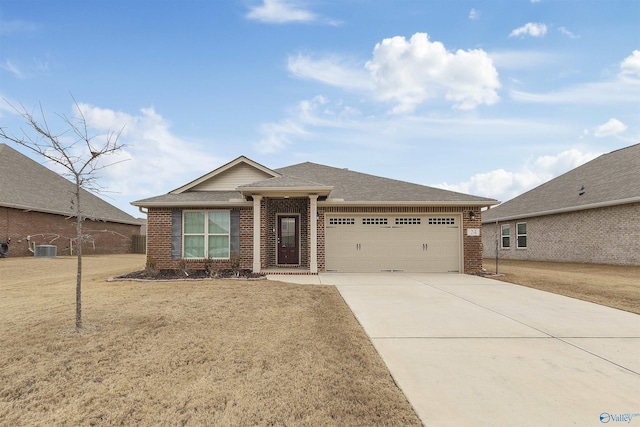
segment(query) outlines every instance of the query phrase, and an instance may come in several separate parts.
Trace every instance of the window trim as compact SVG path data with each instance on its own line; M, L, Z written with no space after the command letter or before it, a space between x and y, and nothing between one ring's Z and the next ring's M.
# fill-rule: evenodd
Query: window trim
M527 222L518 222L520 223L516 223L516 248L519 249L527 249L528 247ZM524 225L525 232L521 234L519 231L519 225ZM520 245L520 237L524 237L524 241L525 245L523 246Z
M182 215L182 254L181 252L182 259L195 260L207 259L220 260L229 260L231 255L231 210L227 209L190 209L188 210L183 210ZM188 236L203 236L204 240L204 257L185 257L185 238ZM205 214L204 223L204 233L185 233L185 215L188 213L193 213L195 212L201 212ZM227 233L209 233L209 212L227 212L227 217L228 221L227 228ZM227 236L227 257L210 257L209 252L209 236Z
M502 224L501 227L500 241L500 245L501 249L511 249L511 241L510 224ZM508 243L505 247L504 243L506 237ZM507 233L505 234L504 232L506 228Z

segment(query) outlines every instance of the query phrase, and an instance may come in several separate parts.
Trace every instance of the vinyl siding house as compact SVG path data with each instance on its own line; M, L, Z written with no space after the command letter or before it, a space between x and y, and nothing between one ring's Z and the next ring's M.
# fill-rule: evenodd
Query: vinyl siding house
M483 213L483 237L484 257L495 258L497 252L499 258L512 259L626 265L640 265L640 143L601 156L513 199Z
M0 144L0 242L5 242L10 239L9 256L33 256L35 245L55 245L57 255L69 255L74 253L76 234L76 221L71 207L75 185L66 179L5 144ZM83 190L81 198L87 218L83 226L84 241L83 253L88 255L95 254L132 253L132 236L140 234L141 226L145 221L133 217L96 196Z
M192 268L204 268L205 263L212 263L219 268L228 268L233 265L262 273L272 271L295 274L315 274L322 271L361 272L385 271L456 272L475 273L482 269L481 209L496 204L496 200L448 191L307 162L273 170L242 156L167 194L133 202L135 206L148 209L147 259L161 269L175 269L185 262Z

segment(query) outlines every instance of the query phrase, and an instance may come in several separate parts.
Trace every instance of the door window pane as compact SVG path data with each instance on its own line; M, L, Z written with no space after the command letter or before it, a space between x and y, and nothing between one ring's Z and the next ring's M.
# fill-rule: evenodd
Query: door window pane
M281 218L281 245L284 247L296 247L295 236L295 218Z

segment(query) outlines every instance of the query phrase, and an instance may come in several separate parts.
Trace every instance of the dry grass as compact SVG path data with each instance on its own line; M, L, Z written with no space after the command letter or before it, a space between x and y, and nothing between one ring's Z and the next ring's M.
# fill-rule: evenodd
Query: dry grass
M498 272L505 275L497 279L567 296L635 313L640 315L640 267L634 266L620 266L553 262L541 262L510 260L499 260ZM484 266L488 272L495 272L495 259L484 259Z
M334 287L284 284L275 282L105 282L106 277L139 269L144 263L143 255L84 257L83 299L85 332L74 334L74 259L7 258L0 260L0 425L196 425L293 425L298 426L341 425L422 425L408 402L393 381L380 357Z

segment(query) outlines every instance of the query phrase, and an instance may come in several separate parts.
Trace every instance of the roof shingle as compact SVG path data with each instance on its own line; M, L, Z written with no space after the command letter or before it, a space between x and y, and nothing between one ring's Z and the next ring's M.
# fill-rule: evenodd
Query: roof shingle
M609 205L634 202L640 202L640 144L637 144L602 155L591 161L545 183L502 204L483 213L483 222L491 222L510 219L523 218L568 211L586 209L603 205Z
M73 193L76 186L68 180L5 144L0 144L0 206L65 215L74 215L72 208ZM87 191L81 190L83 211L85 216L93 219L128 224L140 224L141 220L135 218Z

